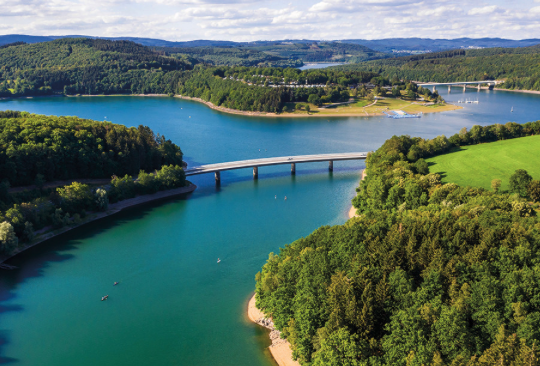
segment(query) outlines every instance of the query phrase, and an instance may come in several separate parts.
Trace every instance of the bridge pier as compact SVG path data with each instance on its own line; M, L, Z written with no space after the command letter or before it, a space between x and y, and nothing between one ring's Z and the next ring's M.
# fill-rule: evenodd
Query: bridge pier
M481 84L478 84L477 89L478 93L481 89Z
M253 177L254 179L258 179L258 167L253 167Z
M435 92L436 90L436 86L434 85L432 89L434 89L431 91Z
M216 171L215 174L215 178L216 184L218 184L219 185L221 181L220 176L220 171Z
M333 169L333 162L331 159L329 162L329 171L331 171L332 173Z
M296 171L296 165L295 163L291 163L291 175L295 175Z
M452 93L451 92L451 87L449 84L448 89L448 94Z
M466 92L466 86L464 83L463 88L463 92Z

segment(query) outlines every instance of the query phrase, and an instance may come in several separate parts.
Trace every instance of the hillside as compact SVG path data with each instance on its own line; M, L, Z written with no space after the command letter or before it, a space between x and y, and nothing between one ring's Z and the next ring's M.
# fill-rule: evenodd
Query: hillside
M381 52L375 51L365 46L335 42L277 42L273 44L250 45L250 48L272 55L279 56L285 58L298 59L304 62L336 62L351 63L390 57L390 55Z
M540 90L540 46L534 46L523 48L499 48L475 50L457 50L365 62L354 65L340 66L341 70L355 70L377 72L391 79L395 78L408 80L442 82L468 81L502 79L507 81L498 87L513 89Z
M145 93L170 93L175 82L167 77L170 71L182 71L192 69L194 60L187 58L179 59L165 56L144 46L129 41L112 41L80 38L78 39L61 39L44 43L28 44L18 44L0 48L0 96L10 96L50 94L57 92L93 94L102 94L134 92Z
M470 38L442 39L414 38L391 38L371 40L361 39L348 39L331 41L347 44L361 45L376 51L387 53L398 51L405 54L430 51L435 52L443 50L477 47L486 48L503 47L510 48L531 46L540 43L540 39L528 39L518 40L495 38ZM274 41L264 41L242 42L211 40L171 41L158 39L126 36L127 37L103 37L99 39L114 40L127 40L151 47L191 48L196 47L247 47L266 46L283 43L292 44L309 44L322 42L319 40L307 40L289 39ZM17 34L0 35L0 45L21 41L28 43L45 42L62 38L96 38L89 36L33 36Z
M179 58L190 57L207 64L218 66L224 65L233 66L261 66L266 67L270 66L277 67L299 67L303 65L302 61L298 59L289 59L279 56L272 55L247 47L213 47L207 46L205 47L188 47L184 48L172 47L156 47L155 50Z

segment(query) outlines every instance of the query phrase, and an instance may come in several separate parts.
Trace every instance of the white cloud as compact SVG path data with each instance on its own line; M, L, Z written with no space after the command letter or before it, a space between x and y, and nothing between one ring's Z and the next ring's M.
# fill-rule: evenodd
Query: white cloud
M534 6L530 9L531 0L517 0L505 3L500 0L485 0L475 3L473 8L469 0L357 0L289 0L47 0L0 0L0 34L18 33L40 35L84 34L98 36L132 36L158 38L172 40L211 39L227 39L239 41L290 39L323 39L413 37L448 38L469 37L497 37L518 39L539 37L540 23L538 19L540 6Z
M468 15L471 15L490 14L498 10L498 6L494 5L491 6L486 6L479 8L475 8L471 9L468 13Z

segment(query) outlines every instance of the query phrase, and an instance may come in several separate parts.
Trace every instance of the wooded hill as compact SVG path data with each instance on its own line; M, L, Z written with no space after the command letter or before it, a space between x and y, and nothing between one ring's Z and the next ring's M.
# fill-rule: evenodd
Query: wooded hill
M376 72L391 79L402 79L426 82L448 82L505 79L505 83L496 86L509 89L540 90L540 46L519 48L497 48L473 50L457 50L402 57L390 59L371 61L353 65L347 65L338 67L343 70L356 70Z
M449 140L443 136L428 140L406 136L393 137L367 159L367 178L361 183L353 203L361 216L340 226L322 227L310 235L282 248L277 256L272 253L256 279L257 306L273 319L275 325L290 341L294 356L304 365L320 366L363 365L419 366L424 365L482 366L495 365L538 365L540 326L540 228L534 207L518 193L492 192L479 188L442 184L440 175L432 174L423 158L446 152L458 145L505 139L540 133L540 121L523 125L513 123L483 127L476 126L470 131L463 130Z
M158 93L173 92L174 82L171 71L191 70L196 61L185 57L182 59L167 57L144 46L129 41L110 41L94 39L67 39L34 44L16 44L4 46L0 51L0 96L45 95L60 91L69 94Z
M137 174L141 169L148 172L159 168L163 165L182 165L182 153L179 147L163 136L154 134L150 128L143 126L129 128L124 126L108 122L101 122L73 117L62 117L38 115L21 112L0 112L0 171L1 183L8 183L11 187L33 184L40 173L46 181L82 178L109 178L113 175Z
M249 47L188 47L184 48L158 47L153 48L153 49L181 59L187 56L195 59L206 64L218 66L224 65L229 66L236 66L287 67L300 67L304 64L301 59L284 58L280 56L268 54Z

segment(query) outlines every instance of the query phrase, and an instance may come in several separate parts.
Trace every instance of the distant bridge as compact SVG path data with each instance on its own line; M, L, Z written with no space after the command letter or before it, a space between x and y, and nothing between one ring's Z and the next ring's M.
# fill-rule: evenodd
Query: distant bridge
M443 86L448 85L448 91L450 92L452 86L463 86L463 91L467 90L466 89L467 85L477 85L479 91L482 84L487 84L491 90L495 85L504 82L499 80L485 80L481 81L458 82L439 83L431 82L424 83L420 82L414 82L418 85L424 87L432 87L434 92L437 86Z
M216 182L219 184L221 180L220 175L220 171L249 168L253 168L253 175L254 179L258 179L258 168L264 166L291 164L291 174L296 174L296 164L301 163L322 162L329 161L329 170L333 172L333 162L345 160L366 160L368 152L357 152L355 153L348 153L326 154L311 155L291 156L267 158L228 162L213 164L203 165L196 167L185 169L186 176L210 173L214 173Z

